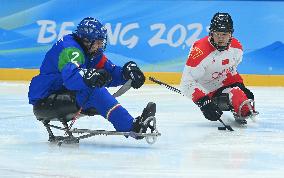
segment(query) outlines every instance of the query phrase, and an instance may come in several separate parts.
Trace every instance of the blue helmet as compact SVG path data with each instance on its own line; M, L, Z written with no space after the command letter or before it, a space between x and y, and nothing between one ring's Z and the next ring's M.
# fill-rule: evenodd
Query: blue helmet
M91 17L86 17L79 23L76 30L75 29L75 33L79 38L84 39L84 38L91 42L95 41L96 40L107 40L107 31L106 29L98 20Z
M87 39L92 45L96 40L103 40L104 44L104 45L100 51L104 51L106 47L107 41L107 30L98 20L93 18L94 17L86 17L79 23L76 30L75 31L74 35L81 40Z

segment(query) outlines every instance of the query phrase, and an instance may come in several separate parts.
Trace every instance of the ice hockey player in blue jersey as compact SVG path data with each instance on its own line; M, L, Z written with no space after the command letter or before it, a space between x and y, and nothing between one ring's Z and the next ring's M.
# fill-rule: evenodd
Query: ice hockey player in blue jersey
M28 96L29 98L29 103L33 105L33 110L36 118L44 123L49 134L49 141L56 141L57 137L53 135L48 123L52 120L58 120L62 122L65 127L68 127L67 122L70 121L81 107L81 114L90 115L99 114L112 123L116 131L125 132L145 133L148 126L145 120L151 116L155 116L156 108L155 103L150 102L144 110L141 116L134 118L127 111L108 91L105 87L114 87L122 85L131 79L131 86L135 89L141 88L145 81L145 76L134 61L129 61L122 67L113 64L103 53L106 48L107 42L107 30L99 21L91 17L86 17L78 25L76 30L71 34L65 36L54 44L51 49L47 52L40 68L40 74L34 77L30 84ZM142 139L141 135L135 139Z

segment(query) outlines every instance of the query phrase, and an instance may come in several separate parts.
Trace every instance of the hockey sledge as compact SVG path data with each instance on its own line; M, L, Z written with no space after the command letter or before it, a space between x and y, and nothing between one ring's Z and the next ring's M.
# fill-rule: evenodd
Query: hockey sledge
M156 124L156 119L154 115L155 111L155 103L149 102L146 108L144 108L142 115L139 117L142 117L144 111L152 111L148 108L154 109L154 112L149 112L150 114L154 114L146 118L143 122L139 123L141 127L139 130L135 131L124 132L114 131L100 130L96 130L77 128L72 128L73 125L76 119L87 115L82 114L76 114L78 113L68 115L62 118L52 119L53 120L47 119L41 120L47 131L49 135L49 141L57 143L60 145L63 143L70 144L75 143L79 143L80 140L94 136L103 135L109 136L112 135L121 135L127 137L132 137L136 139L145 139L148 144L154 144L156 141L158 136L161 136L157 129ZM65 136L55 136L53 133L51 128L59 130L65 131ZM62 123L63 127L58 126L50 124L51 121L59 121ZM89 115L90 117L98 114L94 112L92 113L95 115ZM78 134L78 136L74 136L74 134ZM69 124L68 123L69 121L73 121Z
M134 137L134 138L138 136L144 138L148 144L154 144L156 141L158 136L162 136L161 135L156 128L156 118L152 116L151 120L151 124L149 128L146 133L138 133L130 131L131 132L123 132L113 131L101 130L81 129L77 128L69 129L69 125L66 123L61 123L65 126L64 127L60 127L55 125L50 124L45 121L43 121L44 124L49 134L49 141L55 143L57 143L59 146L64 143L66 144L70 144L79 143L80 140L91 137L101 135L109 136L114 135L118 135L128 137ZM66 136L54 136L51 130L51 128L52 128L64 131ZM78 134L78 136L74 136L74 134Z
M103 135L109 136L112 135L119 135L127 137L132 137L138 139L145 139L148 144L154 144L156 141L158 136L161 136L156 127L156 119L154 115L150 115L142 123L142 128L134 132L133 131L127 132L110 131L104 130L97 130L73 128L72 127L76 120L81 117L88 116L93 116L98 115L97 110L93 109L86 111L81 110L71 113L66 114L68 115L53 115L53 117L37 117L38 120L42 122L46 129L49 135L49 141L54 143L58 143L59 146L64 143L69 144L75 143L79 143L80 140L94 136ZM131 80L128 80L118 91L113 94L114 97L119 97L131 88ZM155 103L149 102L146 108L145 107L142 114L143 116L144 111L148 111L151 114L156 112L156 108ZM51 128L59 130L65 131L65 136L55 136L53 133ZM50 124L51 121L59 121L62 123L63 127L58 126ZM148 106L150 110L145 110ZM74 134L78 134L78 136L74 136ZM71 121L70 125L67 123Z

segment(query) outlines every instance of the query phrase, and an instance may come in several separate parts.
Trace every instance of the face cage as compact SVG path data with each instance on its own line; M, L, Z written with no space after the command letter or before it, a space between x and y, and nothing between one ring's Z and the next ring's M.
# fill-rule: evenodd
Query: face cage
M103 38L105 39L97 39L92 42L91 43L87 50L87 54L88 58L92 59L93 58L96 56L98 56L102 54L105 50L107 45L107 38ZM88 52L91 50L92 46L96 40L103 40L103 45L102 47L97 49L97 50L92 53Z
M221 52L222 51L226 51L224 50L228 49L229 45L230 45L232 40L232 35L230 38L226 46L220 46L216 43L215 42L213 38L213 32L216 32L214 31L213 31L209 33L210 38L210 42L217 50ZM230 31L228 31L232 33L231 34L233 33Z

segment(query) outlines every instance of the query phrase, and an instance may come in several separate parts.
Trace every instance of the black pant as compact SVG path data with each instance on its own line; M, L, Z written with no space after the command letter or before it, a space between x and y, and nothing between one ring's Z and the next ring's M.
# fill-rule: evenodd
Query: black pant
M60 120L60 121L64 119L67 121L71 120L75 114L79 111L79 107L76 104L76 100L75 93L68 91L64 91L54 94L52 94L46 98L40 100L34 105L33 110L33 111L35 115L38 120Z

